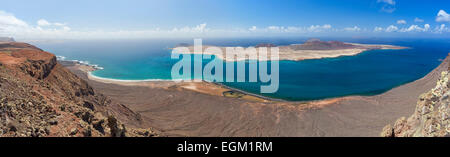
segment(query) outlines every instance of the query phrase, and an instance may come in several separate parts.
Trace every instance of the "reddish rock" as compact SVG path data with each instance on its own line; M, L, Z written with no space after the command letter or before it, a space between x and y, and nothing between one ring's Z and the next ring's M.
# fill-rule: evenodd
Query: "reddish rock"
M450 66L450 57L447 57L439 67L445 66L447 70L442 71L440 79L437 82L435 87L429 91L421 95L417 103L415 112L408 118L402 117L396 121L393 127L387 126L382 130L381 136L386 137L443 137L450 136L450 97L449 99L450 93L450 84L449 80L450 76L449 72Z
M97 92L84 81L57 63L55 55L25 43L10 42L8 43L0 43L0 111L0 136L33 136L37 137L46 136L112 136L116 137L131 136L147 136L147 135L136 134L134 127L140 127L135 125L140 123L140 115L134 112L123 105L112 101L105 96ZM134 126L130 128L121 121L124 121ZM151 134L155 134L153 130L147 130Z

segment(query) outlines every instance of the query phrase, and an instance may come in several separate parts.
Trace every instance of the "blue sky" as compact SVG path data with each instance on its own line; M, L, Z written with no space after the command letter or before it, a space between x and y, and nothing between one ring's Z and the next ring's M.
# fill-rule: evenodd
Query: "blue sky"
M34 1L24 0L4 1L0 7L0 36L11 36L28 39L41 38L150 38L177 37L215 37L266 36L383 36L402 37L406 36L421 37L450 37L450 1L446 0L349 0L212 0L120 0L113 1L101 0L92 1L86 0L68 1L46 0Z

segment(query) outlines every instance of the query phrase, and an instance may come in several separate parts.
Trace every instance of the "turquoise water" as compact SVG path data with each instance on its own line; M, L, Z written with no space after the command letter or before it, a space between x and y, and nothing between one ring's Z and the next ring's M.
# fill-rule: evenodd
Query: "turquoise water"
M266 94L259 93L261 84L268 85L260 82L250 83L227 82L222 84L241 90L274 98L294 101L313 100L351 95L372 95L381 93L400 85L419 79L439 65L439 59L443 59L450 50L450 40L446 39L334 39L349 42L376 44L388 44L411 47L411 49L399 50L377 50L367 51L357 55L334 58L299 61L280 61L280 84L279 89L276 93ZM170 80L172 65L179 61L170 58L170 48L180 43L192 43L193 39L184 39L182 40L137 40L117 41L113 40L105 41L72 41L52 43L33 43L39 47L70 60L80 60L101 66L105 69L92 72L95 76L114 79L129 80ZM223 46L249 46L264 42L282 45L301 43L308 39L281 38L277 39L204 39L203 44ZM203 60L205 65L209 60Z

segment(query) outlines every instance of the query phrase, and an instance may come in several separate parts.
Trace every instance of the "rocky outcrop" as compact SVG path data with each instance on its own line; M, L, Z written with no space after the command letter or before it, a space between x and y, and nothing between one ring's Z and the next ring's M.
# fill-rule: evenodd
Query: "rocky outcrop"
M31 76L38 79L43 79L47 77L50 73L52 69L56 66L57 63L56 58L54 55L47 52L25 49L21 49L23 50L13 51L11 54L12 57L19 58L26 58L27 62L20 64L20 68Z
M31 136L35 137L50 136L111 136L115 137L134 136L158 136L153 129L135 129L141 122L141 118L139 114L134 112L123 105L114 102L105 96L97 92L84 81L57 63L56 58L53 54L44 51L29 44L12 42L14 43L0 43L0 136Z
M449 86L450 88L449 79L450 75L449 73L450 67L449 65L450 59L448 56L443 62L440 66L446 66L445 70L441 72L441 76L437 83L435 87L426 93L422 94L419 98L416 107L415 111L412 116L408 118L404 117L401 118L396 121L393 126L388 125L382 130L381 136L386 137L439 137L450 136L450 93Z

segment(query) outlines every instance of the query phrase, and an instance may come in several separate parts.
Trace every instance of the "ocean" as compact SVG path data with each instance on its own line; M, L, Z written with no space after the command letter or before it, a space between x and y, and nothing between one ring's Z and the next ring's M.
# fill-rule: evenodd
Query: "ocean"
M324 40L337 40L347 42L370 44L386 44L410 47L410 49L396 50L370 50L354 56L346 56L335 58L318 59L298 61L279 61L280 82L278 91L274 93L260 93L260 86L268 83L256 82L225 82L221 84L247 92L272 98L295 101L317 100L352 95L374 95L382 93L400 85L414 81L424 76L438 66L450 51L450 39L415 39L393 38L320 38ZM193 39L151 39L147 40L91 40L47 42L33 42L31 43L66 60L76 60L102 68L91 73L98 77L122 80L150 80L155 81L172 79L171 74L172 66L180 60L171 59L171 48L181 43L193 44ZM203 39L203 45L232 46L252 46L262 43L272 43L278 45L298 44L305 42L308 38L228 38L226 39ZM203 60L204 65L211 60Z

